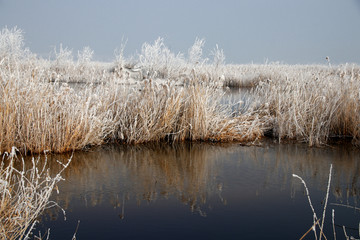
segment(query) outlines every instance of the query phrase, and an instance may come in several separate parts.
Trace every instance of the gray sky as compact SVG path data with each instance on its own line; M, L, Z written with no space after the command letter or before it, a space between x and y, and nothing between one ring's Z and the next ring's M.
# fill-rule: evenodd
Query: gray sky
M63 0L59 1L41 0L0 0L0 27L8 26L10 28L17 26L24 31L26 45L33 52L47 57L54 47L61 43L74 51L74 55L84 47L88 46L95 51L95 60L110 61L114 59L114 50L120 47L122 38L128 39L124 55L134 55L141 50L141 45L145 42L152 42L158 37L163 37L167 46L175 53L180 52L186 53L197 37L206 39L204 55L208 55L217 43L224 50L227 63L264 63L266 59L291 64L299 64L326 63L325 57L329 56L332 62L337 64L349 62L360 63L360 0L217 0L116 0L101 1L89 0Z

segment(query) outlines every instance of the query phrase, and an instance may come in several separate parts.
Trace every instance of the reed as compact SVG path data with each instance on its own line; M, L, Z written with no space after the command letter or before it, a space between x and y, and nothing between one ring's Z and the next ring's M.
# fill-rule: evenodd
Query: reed
M1 53L0 70L0 151L11 151L12 146L16 146L20 151L36 153L48 150L55 152L65 152L102 144L108 141L119 141L133 144L154 141L234 141L251 141L261 137L262 131L258 121L249 121L257 118L255 112L236 116L226 107L219 105L222 92L193 69L187 78L187 83L179 88L170 77L181 74L175 70L180 58L170 53L159 38L154 45L144 44L141 58L142 70L148 70L151 77L163 75L170 78L166 80L152 79L145 80L139 79L133 85L123 73L126 64L119 58L117 64L119 68L116 72L107 71L104 63L102 71L98 71L90 61L93 52L87 47L80 53L78 62L74 62L71 51L61 46L55 53L55 61L42 60L30 55L24 55L22 35L15 30L2 32L0 39L11 39L15 41L2 41L4 45ZM79 87L67 85L82 79L86 82Z
M0 151L11 151L11 147L16 146L21 152L41 152L48 150L55 152L63 152L81 149L111 141L118 141L132 144L148 142L171 141L236 141L245 142L254 141L270 133L280 141L288 139L306 142L311 146L325 144L333 137L351 137L354 144L359 144L360 140L359 106L360 68L355 65L334 66L314 65L286 65L277 63L261 65L224 65L225 57L223 51L217 46L213 52L214 60L210 62L202 57L203 40L197 39L189 51L188 61L183 54L174 54L165 45L163 39L159 38L152 44L144 44L136 62L129 65L123 55L123 46L113 64L99 63L91 61L93 51L87 47L78 53L78 60L74 61L70 50L61 46L58 50L54 49L54 60L39 59L24 47L21 31L4 29L0 36ZM245 111L233 112L230 107L220 104L223 86L232 87L249 87L253 89L254 100Z
M261 127L256 126L257 122L251 122L250 119L255 117L250 114L233 117L227 108L220 105L218 100L221 96L221 91L213 87L202 85L193 80L194 84L180 88L170 83L164 84L158 84L147 81L139 88L124 87L113 81L96 86L88 85L77 91L65 84L55 83L49 83L40 79L29 81L30 70L26 72L18 70L16 74L1 72L2 86L0 92L2 96L0 114L0 151L8 151L13 146L24 152L41 152L45 150L50 150L54 152L62 152L80 149L90 145L99 145L108 140L118 140L129 143L136 143L167 140L172 141L197 140L226 141L232 140L247 141L261 137ZM250 134L250 129L256 130Z
M15 74L2 71L0 75L3 81L0 92L3 97L1 100L0 119L0 151L8 151L13 146L24 152L41 152L45 150L56 152L64 152L87 147L93 145L99 145L109 140L117 140L129 143L139 143L151 141L183 141L187 140L218 141L250 141L261 137L262 133L260 122L249 121L256 118L253 113L233 117L228 107L221 106L219 102L222 92L214 87L201 85L195 79L191 85L179 88L170 83L159 84L146 81L137 88L131 88L120 85L113 81L96 86L89 84L76 91L66 84L50 83L41 79L29 80L31 71L22 71L18 70Z
M359 68L354 66L344 66L343 69L328 69L325 71L312 71L286 72L286 75L276 79L272 79L266 82L261 82L255 92L260 106L268 109L270 116L273 120L272 130L274 135L281 141L283 139L294 139L298 141L308 142L310 146L327 143L328 139L334 137L352 137L354 144L358 143L360 120L359 115L360 99L359 90L360 85Z
M0 219L0 235L1 239L28 239L37 223L37 219L44 210L58 205L49 200L50 196L55 188L57 183L62 179L60 173L69 165L70 161L62 165L61 170L53 176L50 176L46 164L42 165L38 165L38 160L32 158L32 167L26 166L22 158L22 170L16 167L21 160L16 157L16 149L12 148L11 154L4 154L0 169Z
M324 237L324 239L327 239L324 232L324 226L327 209L331 182L332 179L333 167L331 163L329 174L327 186L327 190L326 195L324 199L324 204L321 217L318 217L312 203L309 192L308 188L305 181L299 176L293 173L293 177L299 179L303 185L305 189L305 191L308 202L313 214L313 222L312 226L308 229L308 231L304 233L300 240L305 238L311 231L313 231L315 239L319 239L320 240ZM335 226L335 211L336 210L332 209L332 217L331 215L332 223L332 227L333 239L337 240L336 235L337 237ZM358 239L353 236L349 236L347 232L346 233L346 228L343 224L342 228L344 235L345 239ZM344 207L349 208L351 208L355 210L360 210L359 208L344 204L338 204L334 203L330 205L332 205ZM360 232L358 232L358 233L360 237ZM319 233L316 231L319 230Z
M223 95L222 91L213 87L205 86L200 84L195 80L193 84L187 87L179 88L171 84L157 84L150 81L145 83L145 85L140 91L136 90L132 90L131 94L127 94L127 100L115 102L113 112L117 112L116 121L115 138L127 143L140 143L152 141L168 141L172 142L189 140L190 141L251 141L262 136L262 132L261 127L249 120L255 117L250 114L238 116L233 116L228 106L223 106L219 104L219 98Z
M103 130L102 116L106 115L106 111L102 113L98 112L99 108L95 95L90 88L80 94L75 94L73 89L65 85L53 84L46 83L39 81L29 81L27 72L22 72L18 71L15 75L6 75L1 71L2 85L0 89L1 100L0 117L0 151L10 151L11 147L15 146L23 152L41 152L48 150L59 152L68 151L82 148L88 145L94 145L103 143L104 128Z

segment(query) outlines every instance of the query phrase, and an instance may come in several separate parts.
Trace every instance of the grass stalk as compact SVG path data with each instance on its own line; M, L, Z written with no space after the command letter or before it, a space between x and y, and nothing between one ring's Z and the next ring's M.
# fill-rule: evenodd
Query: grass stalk
M4 155L0 170L0 187L1 191L0 202L0 237L3 239L27 239L32 236L32 232L38 220L36 220L45 209L57 206L57 204L49 200L51 194L57 183L62 180L61 175L62 171L70 164L71 158L66 164L62 166L62 170L53 177L49 175L49 172L45 165L41 166L38 165L38 161L33 158L32 161L32 167L28 169L25 166L24 160L22 158L22 170L19 170L14 166L20 162L16 155L17 149L13 147L11 153Z
M330 189L330 185L332 176L332 163L330 166L329 178L327 186L327 192L325 197L325 201L320 225L320 218L317 217L316 212L311 201L309 191L307 187L306 182L299 176L293 173L293 177L297 178L300 180L304 187L306 192L307 199L313 214L313 220L314 222L312 228L311 226L311 230L314 232L315 238L321 240L323 236L326 240L326 237L323 231L324 223L326 214L326 210L328 202L329 193ZM320 231L319 236L317 236L316 230L316 226L318 226ZM302 236L302 238L306 236L307 235L309 231Z

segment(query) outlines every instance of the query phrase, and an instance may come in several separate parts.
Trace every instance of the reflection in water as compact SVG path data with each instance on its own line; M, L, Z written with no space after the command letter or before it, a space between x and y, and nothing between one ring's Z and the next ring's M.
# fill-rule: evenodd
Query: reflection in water
M300 182L293 179L292 173L299 175L305 180L310 188L310 192L325 192L329 171L330 164L333 163L334 171L331 188L332 200L341 203L356 205L360 186L359 175L360 170L359 161L359 151L349 146L318 148L310 148L306 145L292 144L284 145L268 143L261 147L254 146L246 147L235 144L218 144L214 145L199 143L171 145L165 144L161 145L111 146L102 147L91 152L74 152L72 163L63 175L66 180L59 185L60 194L52 196L68 213L83 207L89 210L98 206L110 206L117 211L118 219L126 220L134 211L134 203L138 207L159 202L166 208L166 201L177 202L187 205L192 213L202 216L208 215L209 211L216 215L214 209L226 207L231 217L232 211L243 211L239 206L251 206L263 196L268 198L257 204L263 204L265 208L272 207L277 200L285 209L285 204L270 193L281 191L293 199L303 196L303 187ZM48 159L54 172L58 171L55 159L68 159L71 155L49 155ZM54 220L58 218L59 211L50 210L47 216ZM302 208L307 209L306 199L301 198ZM311 214L307 214L310 220L304 224L311 224Z
M217 171L219 163L215 162L218 147L199 144L179 144L175 145L152 145L130 146L109 146L90 153L79 152L74 154L71 166L62 174L66 180L58 187L62 190L60 195L56 195L54 200L60 203L66 210L74 199L83 201L88 206L95 206L107 201L115 207L119 207L133 196L140 205L142 200L153 201L160 197L165 199L173 195L183 203L189 205L191 211L201 211L198 206L205 203L208 195L221 194L221 183L216 181ZM48 156L48 158L65 159L71 156L59 155L61 156ZM58 165L54 165L50 167L55 173ZM50 163L55 163L54 159L50 159Z
M179 144L175 145L109 146L91 152L75 152L71 165L63 174L66 181L59 186L61 194L55 196L57 201L64 203L65 210L74 198L84 201L86 205L95 206L105 201L111 202L115 208L134 195L139 205L142 200L153 201L160 197L165 198L175 195L183 204L188 204L193 212L200 205L205 203L208 196L216 195L222 200L221 193L224 182L219 180L226 178L221 172L224 165L231 164L233 168L246 174L243 180L249 183L249 188L254 188L261 195L261 189L272 188L284 188L289 182L293 184L293 191L302 189L302 185L292 179L291 173L295 173L303 177L307 181L315 183L321 190L325 190L328 177L330 163L334 164L334 172L331 191L336 198L346 201L349 197L358 196L359 186L359 152L351 147L322 148L309 148L304 145L288 145L270 144L266 147L244 147L232 144L225 145L193 144ZM68 159L71 155L49 156L52 170L57 173L59 165L55 163L54 159ZM252 165L249 173L245 170L250 163ZM255 183L260 181L259 185L250 186L251 182ZM118 195L124 195L124 199Z

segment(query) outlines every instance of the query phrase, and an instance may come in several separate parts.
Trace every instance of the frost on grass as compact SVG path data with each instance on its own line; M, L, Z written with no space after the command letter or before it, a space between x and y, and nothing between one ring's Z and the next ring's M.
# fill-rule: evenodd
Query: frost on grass
M327 65L309 65L295 66L276 64L252 65L237 65L225 64L225 54L217 45L211 53L211 61L203 55L204 39L196 39L186 56L181 53L174 53L166 46L163 38L159 38L152 43L144 43L139 54L129 60L124 55L124 44L116 53L114 62L110 63L97 62L92 60L94 52L88 47L79 52L76 62L73 57L72 50L61 45L53 51L53 59L47 60L39 58L24 47L23 37L20 30L4 28L0 35L0 151L11 151L11 147L16 146L21 152L41 152L48 150L55 152L65 152L113 141L128 143L139 143L151 141L236 141L246 142L254 141L266 135L274 137L280 141L291 140L306 142L312 146L327 143L329 138L338 137L351 138L354 144L360 144L360 92L360 68L356 65L331 66ZM223 87L237 88L248 87L254 98L245 111L233 111L230 105L225 106L220 103Z
M331 163L330 168L328 182L327 189L327 193L326 193L324 206L322 216L323 217L319 218L318 217L312 203L309 192L308 188L304 180L299 176L295 174L293 174L293 178L298 178L302 183L304 186L308 200L308 202L311 208L313 215L313 223L312 227L300 238L302 239L311 231L315 232L314 233L315 239L321 240L323 236L326 239L323 229L324 229L324 222L326 214L326 211L328 203L329 194L331 182L332 174L332 165ZM317 226L319 229L319 234L317 234ZM334 234L335 236L335 231Z
M62 180L61 173L69 164L71 160L61 166L61 170L54 176L50 176L46 163L40 164L40 158L32 159L31 166L25 166L25 161L17 157L16 148L13 148L10 154L4 153L0 168L0 239L26 239L32 235L32 232L37 223L37 219L45 209L58 206L56 202L49 201L50 196L55 188L58 182ZM21 166L20 169L15 166Z

